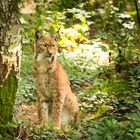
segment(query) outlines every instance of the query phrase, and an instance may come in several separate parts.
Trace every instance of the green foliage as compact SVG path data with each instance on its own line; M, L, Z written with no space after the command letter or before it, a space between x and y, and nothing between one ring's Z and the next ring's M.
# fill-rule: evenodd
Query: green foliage
M57 2L58 6L64 7L67 8L72 8L75 3L79 1L77 0L76 2L73 0L68 0L70 1L64 0L58 0Z
M35 101L36 100L35 91L34 85L33 83L32 68L33 52L32 47L28 45L29 46L24 46L23 54L22 59L21 77L18 84L19 87L17 93L16 104L20 104L21 103L24 101L24 102L28 102Z
M139 41L138 37L137 39L138 33L136 23L135 24L132 14L131 16L131 12L127 12L124 8L122 12L120 9L120 7L115 7L114 5L110 5L110 8L107 8L106 11L107 14L105 14L102 20L103 24L103 28L99 31L99 37L106 40L110 45L110 49L116 53L118 54L116 55L117 54L110 56L112 57L112 61L114 61L121 70L126 69L126 67L129 67L129 63L131 63L131 61L138 61L136 58L137 55L135 50ZM118 5L125 4L121 2L119 3L118 1ZM101 28L101 26L98 27Z
M68 132L60 132L55 130L51 127L39 129L37 128L29 128L30 135L26 135L26 138L31 139L43 139L48 140L52 139L77 140L139 140L140 138L140 87L140 69L139 62L140 58L139 43L139 35L135 19L136 14L131 5L133 1L110 1L102 0L93 2L89 1L84 2L69 0L71 1L59 0L60 2L51 4L45 7L39 6L35 15L30 16L30 15L22 17L22 38L24 44L23 62L17 97L17 105L19 102L30 102L36 100L32 76L31 68L33 56L31 45L34 43L34 33L36 29L43 30L44 34L52 35L60 29L59 33L60 37L58 40L60 54L59 59L64 66L70 78L71 83L74 90L78 95L80 103L81 117L81 121L78 125L72 124L71 125ZM111 60L109 64L106 60L105 62L106 57Z

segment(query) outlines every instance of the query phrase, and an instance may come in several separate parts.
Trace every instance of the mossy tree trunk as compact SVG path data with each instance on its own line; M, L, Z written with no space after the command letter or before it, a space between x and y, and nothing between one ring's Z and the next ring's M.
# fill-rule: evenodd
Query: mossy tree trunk
M20 26L19 17L18 4L18 0L0 0L0 124L5 124L10 121L12 120L12 116L13 108L15 100L16 93L17 89L17 85L19 74L20 65L21 55L21 48L19 30L19 24Z

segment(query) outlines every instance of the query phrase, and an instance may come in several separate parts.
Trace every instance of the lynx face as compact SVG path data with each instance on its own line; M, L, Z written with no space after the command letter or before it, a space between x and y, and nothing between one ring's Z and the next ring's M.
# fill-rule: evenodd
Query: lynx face
M55 59L54 58L56 55L58 49L56 41L52 38L48 36L41 38L37 38L36 45L36 54L37 60L40 60L46 58L46 61L47 59L49 63L53 63L51 62Z

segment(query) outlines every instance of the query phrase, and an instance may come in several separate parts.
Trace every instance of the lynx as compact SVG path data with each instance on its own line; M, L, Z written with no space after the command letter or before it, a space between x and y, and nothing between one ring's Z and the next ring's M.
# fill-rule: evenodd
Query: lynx
M77 123L79 120L79 109L78 100L76 96L72 91L70 87L70 82L68 77L63 67L60 63L57 56L58 47L56 42L54 38L48 36L44 36L39 32L37 30L36 34L35 53L35 59L33 65L33 75L35 80L36 90L38 101L38 113L41 127L51 122L55 128L60 129L64 129L65 131L67 124L71 121L73 121Z

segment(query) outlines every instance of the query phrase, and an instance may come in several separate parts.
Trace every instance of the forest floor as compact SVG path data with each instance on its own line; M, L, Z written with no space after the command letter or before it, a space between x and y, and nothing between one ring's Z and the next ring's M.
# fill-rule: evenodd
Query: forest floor
M22 26L21 30L22 34L23 52L22 61L21 76L19 82L19 86L15 103L14 118L23 128L20 128L20 131L25 133L18 133L18 138L25 140L78 140L140 140L140 104L139 100L140 94L139 81L140 73L140 69L139 65L133 65L128 62L134 62L131 53L139 56L133 58L140 58L140 54L135 54L135 49L132 50L126 49L126 54L128 54L127 60L123 59L122 54L120 55L115 47L118 45L123 48L134 42L128 42L136 38L129 36L128 31L124 26L120 28L120 21L125 23L126 19L124 18L129 16L125 12L120 16L116 9L112 6L109 7L113 9L106 8L102 9L103 5L98 8L94 8L90 1L81 3L76 7L64 8L64 5L46 7L37 7L38 11L35 10L36 6L32 1L26 2L20 5L22 15L21 20ZM67 133L55 131L52 127L38 129L38 116L36 106L36 101L35 88L32 73L32 64L34 57L32 46L33 47L35 28L45 31L50 34L56 33L60 27L60 40L58 41L61 51L58 57L65 69L70 79L72 89L79 99L81 118L79 125L72 124L69 131ZM112 27L110 32L105 32L108 28L108 24ZM126 31L126 39L123 38ZM126 61L131 58L133 61ZM62 6L63 10L59 7ZM111 14L107 15L110 11Z

